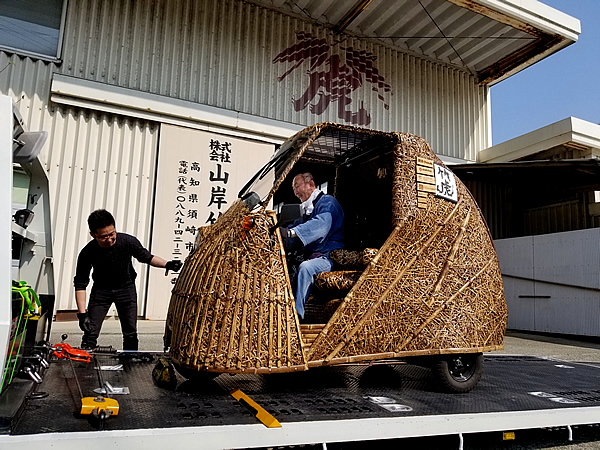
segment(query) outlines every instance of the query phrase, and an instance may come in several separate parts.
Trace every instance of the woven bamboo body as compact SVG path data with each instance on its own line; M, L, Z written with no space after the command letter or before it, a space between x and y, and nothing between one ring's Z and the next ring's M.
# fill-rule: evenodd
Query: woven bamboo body
M171 357L178 364L190 369L224 372L287 372L322 365L382 358L449 353L466 353L502 349L507 313L499 267L491 236L479 209L467 189L456 179L458 202L453 202L436 196L427 184L428 164L442 164L422 138L402 133L385 134L332 124L318 124L295 136L294 145L300 146L295 161L306 159L314 146L322 155L323 143L314 144L320 133L362 133L368 137L389 136L388 169L377 174L391 177L391 233L377 250L369 250L360 275L349 291L347 284L341 299L336 299L333 315L324 323L299 327L282 245L279 233L269 233L276 220L264 207L251 213L243 202L237 202L214 225L205 228L199 246L187 259L172 294L167 321ZM291 167L287 167L274 182L273 192L284 182L291 184ZM243 218L249 215L255 219L255 226L247 232L240 227Z
M401 144L397 149L397 159L405 162L396 166L395 180L394 215L395 229L323 330L312 344L307 358L310 366L336 362L346 362L375 358L444 353L461 353L501 349L507 320L507 312L499 266L491 237L479 209L467 189L458 181L458 203L452 203L431 195L427 197L425 208L419 208L415 178L417 157L429 159L441 163L423 139L409 135L402 135Z
M306 369L306 361L302 351L297 317L285 266L285 259L280 241L271 238L268 231L274 222L270 214L254 214L255 225L249 233L241 229L241 222L250 210L239 200L213 225L203 229L203 235L196 251L188 257L173 291L167 318L167 326L171 334L170 356L178 364L189 369L230 372L292 371Z

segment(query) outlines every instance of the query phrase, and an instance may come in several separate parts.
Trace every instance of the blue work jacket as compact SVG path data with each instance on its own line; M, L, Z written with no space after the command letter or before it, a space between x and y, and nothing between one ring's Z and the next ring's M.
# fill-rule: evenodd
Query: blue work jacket
M320 253L327 256L331 250L344 248L344 213L338 201L331 195L321 194L313 202L314 209L311 214L295 221L289 228L293 229L304 246L305 252L309 254Z

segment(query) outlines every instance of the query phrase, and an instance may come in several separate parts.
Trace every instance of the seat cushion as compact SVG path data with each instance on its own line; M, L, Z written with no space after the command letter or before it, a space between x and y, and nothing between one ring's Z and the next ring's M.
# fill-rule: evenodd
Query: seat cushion
M349 291L360 277L363 271L334 271L332 272L323 272L317 275L314 285L319 289L324 290L332 290Z
M378 250L373 248L367 248L361 251L342 249L332 250L329 255L330 259L334 262L335 266L344 269L363 269L370 263L377 253Z

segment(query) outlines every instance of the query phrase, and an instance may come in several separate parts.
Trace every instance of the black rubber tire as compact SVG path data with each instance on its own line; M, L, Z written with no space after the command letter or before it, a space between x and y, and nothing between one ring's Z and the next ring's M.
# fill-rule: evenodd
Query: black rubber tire
M204 371L199 371L180 366L179 364L173 363L173 365L178 373L185 378L191 381L200 383L209 381L217 377L220 373Z
M443 391L453 393L465 393L473 390L482 377L484 360L482 353L462 354L444 355L437 361L433 371Z
M98 428L97 426L98 431L102 431L105 429L106 419L106 412L103 410L99 412L97 420L98 420Z

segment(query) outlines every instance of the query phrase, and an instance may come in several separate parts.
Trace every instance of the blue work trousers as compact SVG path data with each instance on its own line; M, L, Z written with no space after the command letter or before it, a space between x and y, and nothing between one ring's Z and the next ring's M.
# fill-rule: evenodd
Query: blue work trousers
M300 318L304 319L304 306L308 297L315 278L319 273L332 270L333 266L332 262L325 256L320 257L304 261L299 265L297 273L294 279L293 286L296 308L298 314Z

